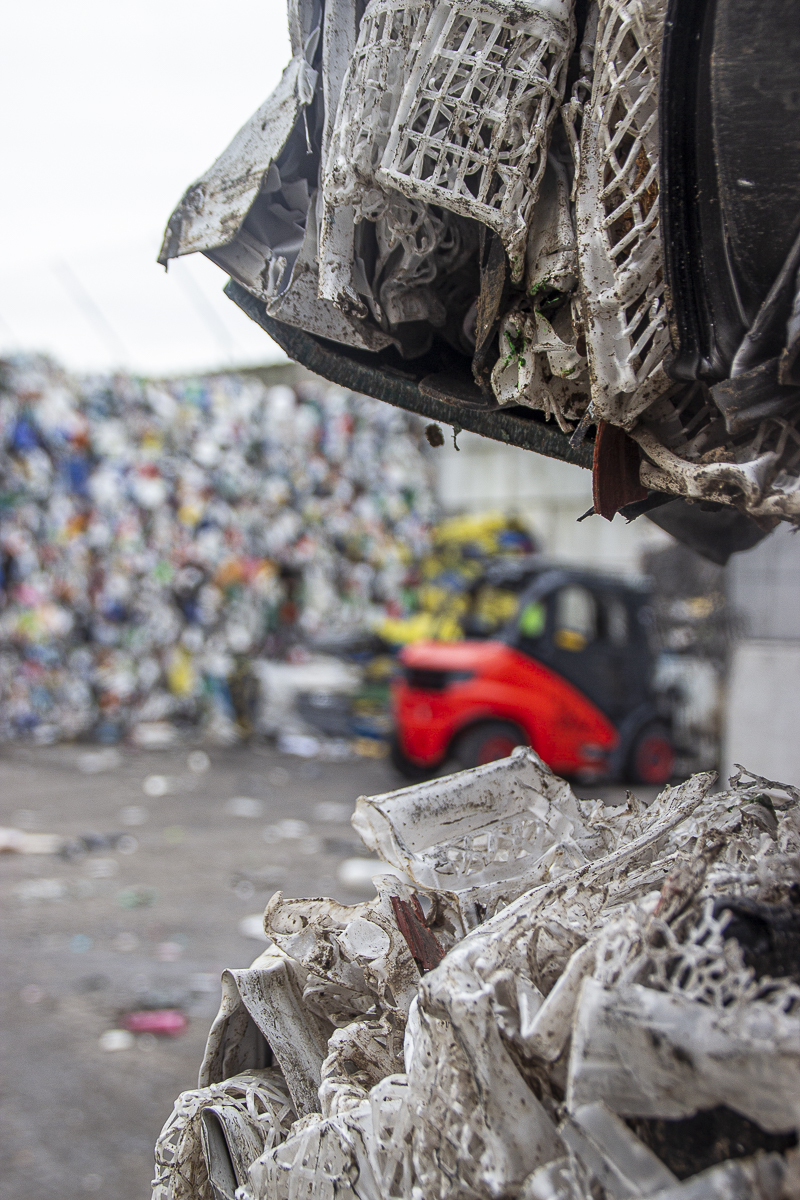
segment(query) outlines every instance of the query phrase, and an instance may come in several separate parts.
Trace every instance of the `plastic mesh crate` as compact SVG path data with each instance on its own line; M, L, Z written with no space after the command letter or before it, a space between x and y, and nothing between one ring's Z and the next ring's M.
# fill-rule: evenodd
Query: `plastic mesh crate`
M586 284L587 339L594 380L593 401L596 414L625 424L641 410L634 395L659 367L669 343L659 227L658 180L658 95L660 52L666 8L666 0L605 0L601 7L594 58L595 70L592 94L583 123L580 178L577 194L578 242L582 276ZM642 391L641 408L653 401L652 388Z
M375 187L375 174L388 140L394 116L403 91L416 41L427 22L430 5L428 0L372 0L364 12L354 53L343 84L330 145L327 149L323 187L326 206L340 207L352 203L359 208L363 199L374 201L375 197L366 197L363 190Z
M432 11L399 105L377 177L380 182L403 193L483 222L502 236L516 280L522 277L528 224L546 162L550 126L563 96L567 61L573 38L569 3L513 4L491 3L437 4Z

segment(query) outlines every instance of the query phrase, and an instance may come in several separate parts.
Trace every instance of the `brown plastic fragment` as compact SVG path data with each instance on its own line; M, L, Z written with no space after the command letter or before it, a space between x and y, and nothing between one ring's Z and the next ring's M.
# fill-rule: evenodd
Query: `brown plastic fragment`
M648 493L639 481L640 449L623 429L601 420L598 426L594 449L593 468L593 489L594 511L610 521L619 510L626 505L646 499Z
M435 935L428 927L420 904L416 896L412 896L411 903L397 896L391 896L391 902L399 930L408 944L412 956L423 973L437 966L444 956L444 950Z

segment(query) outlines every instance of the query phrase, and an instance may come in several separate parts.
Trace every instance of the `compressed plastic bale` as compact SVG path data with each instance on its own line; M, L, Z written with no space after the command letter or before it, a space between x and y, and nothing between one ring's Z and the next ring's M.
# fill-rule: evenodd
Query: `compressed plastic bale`
M453 920L453 894L428 885L429 915L414 917L440 948L429 961L404 912L415 910L411 886L384 879L377 900L350 907L323 900L271 901L267 917L296 979L306 978L301 1001L309 1015L338 999L340 1027L328 1039L317 1110L298 1121L283 1144L271 1144L252 1165L240 1200L351 1192L367 1200L433 1195L440 1200L519 1194L527 1200L587 1200L600 1189L614 1200L637 1196L774 1200L793 1193L796 1168L790 1150L799 1124L791 1061L799 987L789 975L771 978L768 970L793 971L796 957L790 898L800 854L800 791L740 771L727 790L714 794L711 774L664 790L650 807L633 800L619 810L585 803L589 826L601 837L601 852L512 900L461 938ZM406 975L402 951L389 966L385 947L400 934L421 973L413 1001L394 1005L380 978L369 981L369 966L387 957L388 980ZM648 1117L666 1098L684 1112L714 1113L713 1137L698 1149L697 1129L687 1142L664 1132L674 1118ZM244 1055L255 1053L241 995L228 989L212 1046L241 1037ZM415 833L408 797L421 789L399 791L394 825L380 828L388 857ZM438 811L439 838L455 821L477 822L478 804L460 806L456 790ZM766 956L753 939L756 919L784 940ZM481 795L485 768L462 772L462 799ZM733 1145L741 1155L762 1154L725 1163ZM764 1093L770 1077L777 1081L773 1098ZM351 1002L366 984L365 1004ZM391 798L381 797L384 823Z

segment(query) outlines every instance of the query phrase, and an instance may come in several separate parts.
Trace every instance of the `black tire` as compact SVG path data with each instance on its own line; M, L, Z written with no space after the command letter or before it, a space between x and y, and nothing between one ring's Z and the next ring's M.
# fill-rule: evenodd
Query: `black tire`
M669 782L674 772L674 750L669 730L663 723L654 721L647 724L638 732L629 750L626 774L629 781L640 785L663 786Z
M406 756L400 744L398 736L394 734L390 743L390 760L393 766L401 776L410 782L422 782L434 777L438 769L438 765L431 767L424 767L416 764Z
M470 768L507 757L517 746L528 746L528 740L522 729L513 722L498 720L486 720L471 727L460 736L455 747L455 757L462 769Z

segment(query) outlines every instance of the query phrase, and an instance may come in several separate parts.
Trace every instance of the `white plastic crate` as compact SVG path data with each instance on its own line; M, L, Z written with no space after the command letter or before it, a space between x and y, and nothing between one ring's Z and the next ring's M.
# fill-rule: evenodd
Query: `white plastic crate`
M528 225L546 163L550 127L564 93L567 62L575 34L568 0L543 0L539 3L512 4L498 0L470 0L457 6L439 2L433 8L415 54L377 175L378 181L409 196L483 222L502 236L516 281L522 278Z

